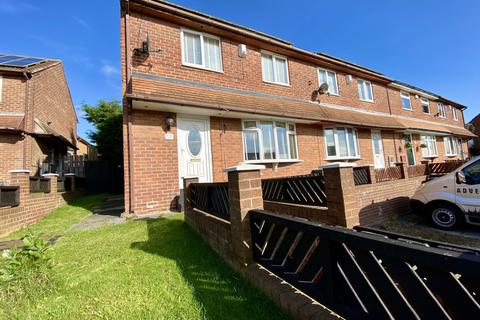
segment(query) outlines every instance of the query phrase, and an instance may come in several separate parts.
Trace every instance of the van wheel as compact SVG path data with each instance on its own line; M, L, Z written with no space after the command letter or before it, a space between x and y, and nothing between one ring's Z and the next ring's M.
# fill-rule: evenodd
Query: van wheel
M462 220L461 215L458 209L454 206L449 204L444 203L434 204L434 205L430 207L431 217L432 221L436 227L445 230L451 230L455 228L461 224Z

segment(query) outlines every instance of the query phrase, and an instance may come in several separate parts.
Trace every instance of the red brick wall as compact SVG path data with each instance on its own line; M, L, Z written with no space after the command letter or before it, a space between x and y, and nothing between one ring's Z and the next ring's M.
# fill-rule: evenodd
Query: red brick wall
M26 79L22 76L16 76L4 75L0 74L3 80L2 90L1 91L0 112L7 112L24 113L25 111Z
M13 134L0 134L0 159L2 159L0 162L0 182L2 181L6 182L10 180L10 175L9 170L18 169L23 169L23 162L24 140L21 135Z

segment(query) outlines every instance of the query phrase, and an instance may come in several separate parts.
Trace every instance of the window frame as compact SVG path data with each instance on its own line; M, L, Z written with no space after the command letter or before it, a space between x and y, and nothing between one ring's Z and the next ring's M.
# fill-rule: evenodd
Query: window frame
M243 159L245 163L269 163L292 162L300 162L298 150L298 142L296 130L296 124L292 122L284 121L280 120L248 119L242 119L242 129ZM260 128L260 122L271 122L273 125L273 134L275 158L269 159L265 159L264 149L263 144L263 134ZM260 159L256 160L250 160L246 159L245 140L245 131L256 131L258 136L259 148ZM283 159L279 157L278 150L277 123L281 123L285 124L286 136L286 153L288 157ZM295 152L296 158L290 158L291 151L290 147L289 138L292 134L294 136ZM245 122L255 122L256 126L255 129L245 127ZM294 130L293 131L289 129L289 125L293 125Z
M329 95L340 96L340 92L339 91L337 74L335 71L328 69L320 67L318 67L317 70L317 77L319 86L323 84L320 81L320 72L323 70L328 77L328 72L330 72L334 74L335 81L336 93L330 91L330 86L328 90ZM327 83L328 85L328 82Z
M349 126L328 126L323 128L324 140L326 160L357 160L361 159L360 149L359 142L358 131L356 128ZM355 146L356 155L352 156L353 155L343 156L338 156L338 149L337 151L339 145L338 140L337 129L344 129L347 133L350 128L355 134L356 139L354 148ZM328 147L326 139L326 133L325 135L326 130L333 130L333 134L335 150L336 156L329 156L328 151ZM350 153L350 147L347 134L346 136L346 144L347 152Z
M429 99L425 98L422 97L421 99L421 103L422 111L424 114L428 114L431 115L430 105L429 102L430 102ZM425 112L424 109L425 103L423 102L426 102L426 105L428 109L428 112Z
M223 68L222 39L219 37L211 34L183 28L181 30L181 53L182 65L186 66L219 73L224 73ZM186 62L185 40L185 33L195 34L200 36L200 45L201 49L202 65ZM208 38L218 40L219 44L220 60L220 70L218 70L206 67L205 53L204 48L204 37Z
M359 98L361 101L368 102L374 102L373 85L370 81L358 78L357 81L357 94L358 92L358 87L360 86L360 82L362 82L362 89L365 97L366 83L368 83L370 84L371 96L372 97L371 100L367 99L362 99L359 93Z
M458 121L458 117L456 108L454 106L450 105L452 116L452 117L454 121Z
M289 71L288 62L288 58L285 56L280 55L275 53L263 50L262 49L260 53L261 63L262 81L266 83L279 85L286 86L290 86ZM263 72L263 56L266 55L272 56L273 70L274 77L274 81L270 81L265 79L265 76ZM287 82L286 83L280 82L277 81L277 73L276 69L275 64L276 59L281 59L285 60L286 72L286 78Z
M454 136L444 136L443 138L444 144L445 156L450 157L452 157L457 156L458 152L457 142ZM453 153L447 153L447 146L449 143L450 140L452 142L451 146Z
M438 153L437 140L435 135L427 134L422 134L420 137L421 143L423 144L424 142L427 146L427 148L422 148L422 157L425 158L434 158L438 157ZM431 154L430 153L426 155L425 152L425 150L429 150L428 145L429 147L428 141L433 142L434 148L435 153ZM427 137L430 138L434 138L432 139L426 139Z
M401 105L403 110L412 111L413 111L413 107L411 99L411 94L405 91L400 91ZM403 99L408 99L409 103L409 108L405 107L403 104ZM404 96L406 95L407 97Z
M446 111L445 106L444 104L439 102L438 104L437 102L438 112L438 116L441 118L447 118L446 115Z

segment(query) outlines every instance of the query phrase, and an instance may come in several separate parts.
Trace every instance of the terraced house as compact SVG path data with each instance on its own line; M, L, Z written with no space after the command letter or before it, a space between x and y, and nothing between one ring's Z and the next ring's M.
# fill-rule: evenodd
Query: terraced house
M473 135L465 129L463 113L465 106L434 93L394 80L379 72L324 54L305 51L284 40L204 14L162 1L150 0L121 0L121 45L124 109L125 174L127 207L129 211L139 213L177 207L183 177L196 175L204 182L226 180L225 168L240 163L260 163L265 165L264 178L309 173L320 165L333 162L353 162L360 165L371 164L380 169L402 161L412 166L425 160L440 162L468 157L466 140Z

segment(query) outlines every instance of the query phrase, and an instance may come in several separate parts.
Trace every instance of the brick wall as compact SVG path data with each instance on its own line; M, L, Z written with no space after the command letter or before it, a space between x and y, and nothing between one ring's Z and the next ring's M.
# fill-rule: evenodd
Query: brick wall
M38 221L55 208L65 203L79 193L77 191L63 192L57 192L57 178L56 176L51 179L51 193L29 193L29 173L12 173L10 179L10 185L20 186L20 205L16 207L10 207L0 208L0 236L5 235L11 232L21 229Z
M3 80L2 89L0 92L1 97L0 102L0 112L6 112L23 113L25 112L26 90L26 81L24 77L20 76L2 75L0 74Z
M21 135L13 134L0 134L0 159L2 159L0 162L0 183L8 184L10 179L9 170L15 169L19 169L23 168L24 139Z

